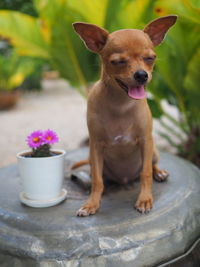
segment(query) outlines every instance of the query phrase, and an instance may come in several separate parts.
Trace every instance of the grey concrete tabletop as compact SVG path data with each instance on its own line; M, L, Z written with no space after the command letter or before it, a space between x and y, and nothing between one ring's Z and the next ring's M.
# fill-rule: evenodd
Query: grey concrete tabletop
M67 152L64 188L68 191L67 199L62 203L54 207L37 209L28 207L20 203L19 194L22 190L16 164L0 169L0 266L6 267L11 266L79 266L83 267L94 266L113 266L117 267L126 266L136 267L161 265L182 255L197 241L200 235L200 171L193 165L175 156L162 152L160 165L171 173L166 183L153 183L154 205L153 210L148 214L142 215L133 209L139 190L139 180L127 187L111 186L104 194L99 212L95 215L83 218L76 217L76 211L88 197L88 190L71 179L70 167L73 162L87 157L88 148ZM81 172L87 176L89 168L77 169L77 177Z

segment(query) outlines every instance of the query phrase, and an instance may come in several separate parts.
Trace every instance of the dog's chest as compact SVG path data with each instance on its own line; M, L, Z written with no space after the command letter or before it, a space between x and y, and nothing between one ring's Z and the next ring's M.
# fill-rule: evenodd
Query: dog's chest
M114 145L118 144L129 143L133 140L132 139L130 135L131 134L126 134L124 135L120 134L116 136L111 136L110 139L111 139L111 143Z
M132 117L134 116L131 116L131 112L124 114L125 113L120 114L110 113L106 111L108 110L104 110L98 117L99 125L101 129L101 136L104 140L106 144L113 147L114 146L118 146L135 145L138 141L138 125L137 120Z
M92 127L95 123L95 131L94 133L98 140L102 142L107 148L109 147L123 149L126 147L132 149L132 147L139 143L140 138L142 134L144 121L140 117L141 112L138 112L138 108L135 106L136 104L131 102L120 106L114 105L110 105L110 101L104 103L100 101L95 108L95 114L89 122L93 121Z
M105 129L105 135L106 143L108 146L115 147L128 146L132 145L136 145L138 141L137 133L136 128L134 131L134 125L132 122L126 123L124 122L120 124L120 120L116 121L113 121L107 124L107 127L103 128Z
M109 145L114 146L122 145L126 145L135 144L137 138L134 138L132 134L130 133L119 133L115 135L109 135Z
M106 135L105 141L103 142L105 146L104 152L105 158L108 162L111 158L113 160L126 159L131 158L133 154L138 148L139 140L135 134L134 130L132 128L124 129L120 128L115 128L113 127L112 129L110 128Z

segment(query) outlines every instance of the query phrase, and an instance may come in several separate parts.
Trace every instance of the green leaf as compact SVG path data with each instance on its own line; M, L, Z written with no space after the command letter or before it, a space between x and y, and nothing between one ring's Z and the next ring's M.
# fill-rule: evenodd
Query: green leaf
M200 18L199 13L200 15L199 1L183 0L158 0L160 1L156 1L156 5L155 9L160 16L171 14L176 14L183 17L188 20L198 24L200 24Z
M118 1L117 5L116 2L116 0L109 0L105 1L106 5L104 13L104 17L103 24L102 26L106 29L111 32L117 29L115 24L119 13L120 13L123 7L125 1L126 3L127 1L128 0L122 1ZM118 30L119 28L119 27L117 28Z
M38 57L45 58L49 58L49 49L48 45L43 38L40 28L40 21L36 18L16 11L12 11L0 10L0 35L1 35L9 39L12 44L16 47L18 51L21 55L25 55Z
M186 93L187 99L187 105L188 111L187 109L188 114L191 124L195 123L200 124L200 111L199 107L200 91L199 87L200 81L200 77L199 73L200 67L200 48L198 49L197 49L195 53L189 62L187 71L187 75L185 77L184 81L183 81Z
M150 107L152 114L154 118L159 118L163 115L163 111L161 106L159 102L158 102L153 99L148 99L148 103Z
M70 9L80 15L80 16L85 19L83 21L91 23L96 24L103 27L104 23L107 5L107 4L109 0L100 0L102 1L96 0L91 1L89 0L81 0L81 2L80 4L80 0L69 0L67 1L66 1L69 8Z
M77 88L81 94L85 95L83 88L79 85L87 87L88 83L97 79L98 68L97 59L97 55L94 54L88 51L82 42L73 29L72 24L75 21L85 21L81 14L85 12L85 14L89 13L85 9L80 12L79 8L74 6L70 1L55 0L49 1L50 0L42 1L34 0L38 11L43 22L51 31L49 37L49 44L50 48L51 62L54 67L59 70L61 76L69 81L72 85L77 87ZM87 1L84 1L82 5L87 4Z
M9 55L5 56L0 55L0 90L11 90L16 88L20 86L28 75L34 70L34 62L29 58L25 57L21 57L17 54L15 50L12 50L12 51Z
M117 15L117 27L120 28L138 28L142 29L146 23L147 24L154 17L153 10L155 2L154 0L146 0L140 1L142 0L136 0L132 1L128 0L130 1L125 1L123 6Z

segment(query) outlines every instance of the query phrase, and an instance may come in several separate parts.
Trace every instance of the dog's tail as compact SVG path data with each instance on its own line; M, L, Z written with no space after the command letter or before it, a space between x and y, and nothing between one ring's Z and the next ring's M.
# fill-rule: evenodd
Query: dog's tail
M73 164L71 168L71 169L75 169L84 165L90 164L89 163L89 159L85 160L82 160Z

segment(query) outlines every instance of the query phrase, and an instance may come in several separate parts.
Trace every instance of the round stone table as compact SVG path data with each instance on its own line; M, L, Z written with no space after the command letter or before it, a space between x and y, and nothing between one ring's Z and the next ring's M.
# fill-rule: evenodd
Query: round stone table
M200 171L195 166L184 160L166 153L161 153L160 167L167 169L170 173L168 181L164 183L153 183L154 209L148 214L142 215L133 209L139 190L139 180L132 185L120 187L115 185L109 185L103 197L101 207L97 214L89 217L76 217L76 211L87 198L90 184L88 177L88 166L80 168L73 172L73 182L71 178L70 165L74 162L87 157L89 151L85 148L66 153L66 178L63 186L68 190L67 199L59 205L48 208L30 208L20 203L18 194L22 191L16 165L10 166L0 169L0 266L5 267L30 267L34 266L53 267L61 266L72 267L105 267L112 267L177 266L199 266L200 259L198 251L200 247Z

